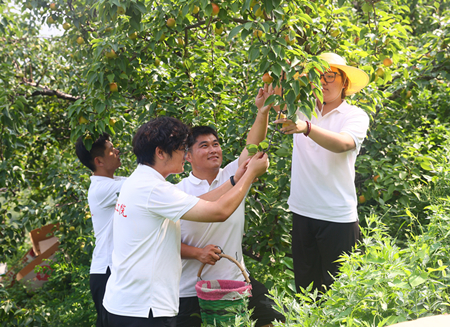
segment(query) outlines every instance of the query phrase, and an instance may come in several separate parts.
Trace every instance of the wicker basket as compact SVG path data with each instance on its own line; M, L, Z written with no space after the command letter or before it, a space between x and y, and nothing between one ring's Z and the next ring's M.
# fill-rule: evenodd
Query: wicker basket
M219 254L219 256L227 259L235 263L240 269L246 281L246 282L230 280L215 280L205 281L201 280L201 274L205 264L200 267L198 274L199 280L195 286L199 300L202 321L207 324L220 326L224 323L233 323L236 315L243 316L247 307L244 298L251 296L251 285L247 274L237 260L225 254Z

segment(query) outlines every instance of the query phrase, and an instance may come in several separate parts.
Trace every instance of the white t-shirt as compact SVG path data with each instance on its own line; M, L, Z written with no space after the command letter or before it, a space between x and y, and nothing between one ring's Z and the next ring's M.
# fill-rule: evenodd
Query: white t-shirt
M114 210L123 182L128 178L124 177L116 177L112 178L101 176L90 176L91 182L88 192L88 201L91 214L95 238L95 247L93 252L90 270L90 274L105 274L108 267L111 267L111 256L113 248L113 222Z
M225 254L229 255L236 259L245 268L242 251L242 239L244 231L245 217L245 198L236 210L225 222L219 223L203 223L183 220L181 223L181 242L194 247L202 248L207 245L212 244L220 246ZM208 192L218 187L229 180L231 176L235 174L238 168L238 160L235 160L220 171L210 186L207 180L201 180L195 177L191 172L189 176L176 185L181 190L189 194L199 196ZM226 259L221 259L214 265L206 265L203 270L201 276L203 280L208 280L223 279L244 281L244 277L236 264ZM192 297L196 295L195 285L197 281L197 273L202 264L200 261L193 259L182 259L183 268L180 283L180 297Z
M356 145L355 149L341 153L334 153L318 145L310 137L306 137L302 134L294 134L294 144L291 173L291 190L288 202L290 211L311 218L333 222L344 223L354 222L358 220L357 209L357 197L354 183L355 177L355 162L369 125L369 117L363 110L344 101L340 106L323 117L316 107L317 117L312 116L311 120L312 124L337 133L344 132L350 135L354 140ZM298 117L303 120L308 120L305 116L298 112Z
M115 315L147 318L151 309L154 317L169 317L177 315L179 304L179 283L181 272L180 243L181 245L179 219L200 200L196 197L182 192L174 185L166 181L160 173L147 165L139 165L133 173L123 185L116 207L114 218L114 245L111 274L107 283L103 304L107 311Z

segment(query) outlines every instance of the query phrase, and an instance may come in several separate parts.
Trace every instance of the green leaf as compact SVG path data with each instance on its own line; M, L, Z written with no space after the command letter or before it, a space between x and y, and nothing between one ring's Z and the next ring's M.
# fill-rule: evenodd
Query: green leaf
M192 66L192 63L189 59L185 59L184 62L185 67L189 70Z
M228 36L227 41L229 41L236 35L241 31L244 26L245 25L239 25L235 27L234 27L230 32Z
M292 87L294 91L296 97L300 92L300 82L297 80L292 83Z
M289 257L285 257L281 259L280 262L281 263L287 267L289 269L293 270L294 268L293 263L293 259Z
M272 48L273 51L279 58L281 50L281 46L280 46L277 44L273 44L271 48Z
M134 7L138 9L142 14L146 14L147 13L147 9L144 3L140 2L136 2L134 5Z
M250 55L249 60L252 62L257 58L259 57L259 52L260 54L259 48L255 48L257 47L253 48L250 52Z
M281 149L276 150L275 154L281 157L286 157L291 155L291 152L287 149L283 148L279 148Z
M182 10L182 16L185 17L189 12L189 5L186 4L186 6L185 4Z
M103 46L99 46L95 48L94 53L94 57L97 61L99 59L103 51L104 47Z
M415 272L409 279L409 281L412 287L415 287L420 285L426 282L428 277L427 273L416 274Z
M121 4L119 0L111 0L109 1L119 7L120 5L121 7ZM125 8L124 6L123 8Z
M398 321L399 323L399 317L397 316L389 316L385 318L384 318L382 322L378 325L383 326L388 326L396 324ZM345 0L339 0L339 6L342 6L341 2L345 2Z
M285 98L287 102L292 104L293 103L294 103L296 96L292 90L290 90L285 94Z
M257 153L258 151L258 146L254 144L249 144L247 145L246 146L246 147L250 156L251 156Z
M100 114L104 111L106 106L105 105L103 102L99 102L95 105L95 109L98 114Z
M275 63L272 67L271 69L274 74L279 77L281 76L282 69L280 65L277 63Z
M245 12L245 11L250 9L250 3L251 5L252 0L246 0L243 6L242 7L242 11L240 12Z
M262 149L264 150L268 148L269 146L270 145L266 142L261 142L259 145L261 148Z
M252 28L253 24L252 22L249 22L244 24L244 29L246 30L250 30Z
M277 8L280 6L281 0L271 0L272 4L272 7L276 9Z
M241 35L241 40L244 41L245 41L246 38L251 34L252 34L252 32L248 30L244 30L246 29L242 30Z
M92 84L97 80L98 76L95 72L91 72L88 76L88 83L91 84Z
M302 20L306 22L306 23L313 24L313 21L309 15L305 14L299 14L298 17Z
M281 20L277 20L276 23L276 30L278 33L283 25L283 21Z
M433 166L431 162L427 161L424 161L420 163L420 166L425 170L429 171L433 170Z
M130 24L132 28L133 28L137 31L140 31L141 29L140 23L141 19L141 15L133 15L133 16L130 20Z
M266 100L264 104L264 106L266 106L272 103L274 103L277 97L277 95L273 94L274 95L270 95Z
M273 9L272 4L272 0L264 0L264 5L266 12L271 12Z
M365 2L362 6L363 11L366 13L367 13L371 12L373 8L371 4L369 2Z
M323 94L320 89L315 88L314 90L313 88L313 92L319 101L319 102L323 103Z
M17 106L19 110L24 110L24 106L22 102L18 99L17 99L15 103L15 106Z

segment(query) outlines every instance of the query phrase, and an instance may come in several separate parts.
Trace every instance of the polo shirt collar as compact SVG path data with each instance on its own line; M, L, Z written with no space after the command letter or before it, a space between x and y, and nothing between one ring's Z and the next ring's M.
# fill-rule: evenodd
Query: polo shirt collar
M193 175L192 171L191 171L188 177L189 181L193 184L196 185L200 185L203 181L208 182L205 180L200 179ZM220 168L219 172L213 181L211 185L212 185L218 182L222 173L223 169L221 168Z
M350 107L346 100L343 100L343 101L339 106L335 108L330 112L327 115L333 114L335 112L344 113L348 111ZM316 110L318 114L318 117L320 114L320 117L325 117L323 116L322 116L321 112L317 106L316 105Z
M338 107L333 110L335 110L341 112L339 113L343 113L347 111L348 111L349 107L349 106L345 99Z

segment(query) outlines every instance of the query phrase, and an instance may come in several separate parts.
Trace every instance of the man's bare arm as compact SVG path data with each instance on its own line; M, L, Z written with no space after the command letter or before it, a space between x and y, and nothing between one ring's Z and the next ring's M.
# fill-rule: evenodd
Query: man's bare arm
M200 248L181 243L181 259L195 259L203 263L213 265L220 259L218 254L222 252L218 247L212 244L207 245L203 248Z
M263 88L259 89L255 102L258 109L258 112L254 122L248 134L246 144L255 144L257 145L266 138L269 115L269 112L272 106L273 105L263 106L268 97L274 93L271 85L266 84ZM247 150L246 147L242 152L239 158L239 164L240 164L250 157Z

